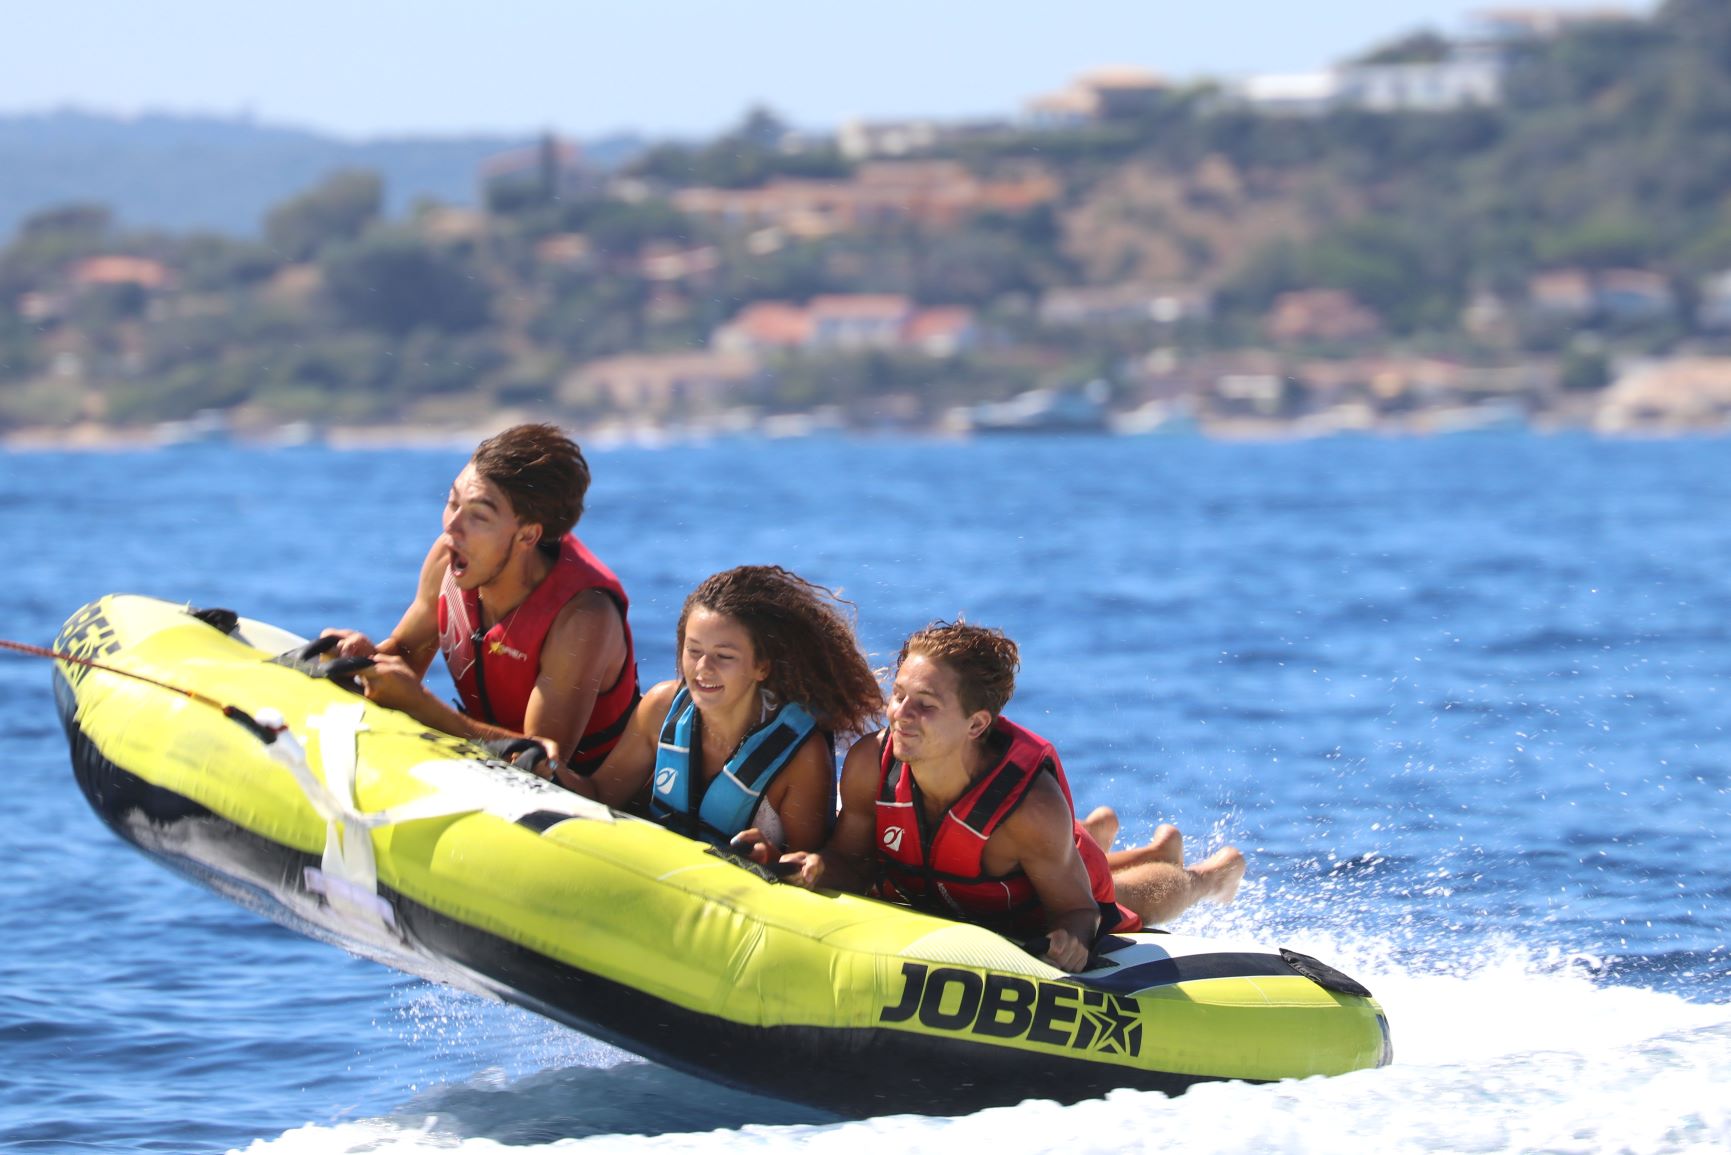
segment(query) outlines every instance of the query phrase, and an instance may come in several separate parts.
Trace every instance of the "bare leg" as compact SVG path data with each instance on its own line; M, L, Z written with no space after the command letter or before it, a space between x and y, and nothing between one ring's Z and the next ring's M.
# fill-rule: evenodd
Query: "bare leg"
M1150 842L1143 846L1116 851L1108 850L1107 859L1115 874L1120 868L1127 868L1153 861L1163 862L1179 868L1183 868L1183 841L1181 833L1176 826L1166 823L1159 826ZM1090 821L1096 816L1090 814Z
M1159 825L1147 848L1157 859L1179 867L1183 866L1183 838L1177 827L1169 823Z
M1119 830L1119 818L1111 807L1102 806L1096 808L1082 820L1082 825L1096 844L1104 851L1110 851Z
M1220 903L1232 902L1245 872L1244 855L1234 847L1224 848L1191 868L1182 866L1182 839L1175 827L1163 826L1149 845L1109 854L1118 901L1138 913L1145 924L1156 925L1169 921L1205 898ZM1171 858L1175 848L1178 859Z

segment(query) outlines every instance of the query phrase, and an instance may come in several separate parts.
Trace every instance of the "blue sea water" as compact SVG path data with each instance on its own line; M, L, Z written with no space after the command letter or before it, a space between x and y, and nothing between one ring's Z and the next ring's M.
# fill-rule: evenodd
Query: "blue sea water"
M644 682L668 676L676 609L697 579L734 563L779 562L847 593L880 665L911 627L956 614L1005 628L1023 644L1023 676L1010 713L1058 742L1082 804L1115 803L1131 838L1176 821L1197 855L1230 841L1246 850L1251 872L1236 904L1191 911L1178 929L1268 937L1335 963L1373 988L1392 1019L1397 1065L1330 1080L1205 1086L1177 1099L1132 1091L1069 1107L1036 1101L960 1117L846 1121L679 1077L525 1013L416 981L284 931L167 873L108 834L74 788L43 661L0 655L0 733L12 809L0 830L0 1149L58 1152L790 1151L817 1142L842 1150L1233 1151L1705 1152L1731 1149L1731 854L1722 836L1731 817L1731 443L1713 440L1622 442L1514 435L1233 445L1182 439L732 441L674 448L597 448L585 536L630 588ZM45 645L72 610L103 592L128 591L232 608L306 634L331 624L387 633L405 602L465 448L361 451L195 446L146 454L0 453L0 521L12 576L0 637Z

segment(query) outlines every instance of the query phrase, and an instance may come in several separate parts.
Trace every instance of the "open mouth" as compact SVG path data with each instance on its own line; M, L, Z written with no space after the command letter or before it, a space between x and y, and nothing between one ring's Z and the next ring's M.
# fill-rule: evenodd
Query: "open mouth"
M460 578L465 574L469 566L469 560L466 555L453 550L450 556L450 569L453 575Z

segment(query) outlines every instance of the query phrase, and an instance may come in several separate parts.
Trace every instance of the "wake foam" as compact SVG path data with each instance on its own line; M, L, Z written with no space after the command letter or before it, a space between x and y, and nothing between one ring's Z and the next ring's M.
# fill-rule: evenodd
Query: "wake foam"
M1607 1150L1684 1155L1731 1150L1731 1005L1693 1002L1678 994L1607 982L1600 959L1512 942L1483 942L1416 966L1393 960L1410 954L1411 942L1337 930L1285 936L1281 942L1336 963L1369 986L1390 1014L1397 1063L1383 1070L1267 1085L1205 1084L1177 1098L1130 1090L1072 1106L1033 1101L956 1118L899 1116L835 1123L810 1110L725 1090L633 1059L521 1012L433 988L421 988L404 1010L416 1046L471 1049L482 1073L467 1085L430 1087L386 1118L297 1129L245 1149L258 1155L535 1152L791 1153L818 1143L831 1150L1059 1152L1265 1152L1326 1155L1347 1151L1595 1152ZM1245 920L1255 903L1188 918L1182 929L1194 933L1270 935ZM546 1065L517 1078L502 1073L527 1059Z

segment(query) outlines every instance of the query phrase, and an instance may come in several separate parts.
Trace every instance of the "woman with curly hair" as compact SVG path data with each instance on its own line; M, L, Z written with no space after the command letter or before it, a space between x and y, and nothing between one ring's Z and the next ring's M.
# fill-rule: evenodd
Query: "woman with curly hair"
M647 800L650 817L680 832L721 846L748 832L758 860L771 862L782 850L815 850L827 836L836 811L834 736L861 734L874 726L882 711L882 691L857 642L843 603L830 592L778 566L742 566L710 576L686 598L677 626L678 676L647 691L620 743L581 791L617 807Z

